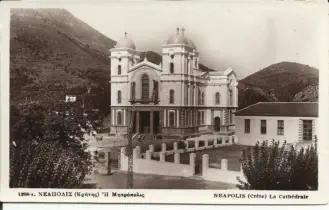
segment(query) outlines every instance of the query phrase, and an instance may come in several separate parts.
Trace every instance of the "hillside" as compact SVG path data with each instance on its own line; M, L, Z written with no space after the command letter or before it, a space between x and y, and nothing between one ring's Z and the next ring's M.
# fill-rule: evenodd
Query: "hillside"
M74 91L77 94L83 94L87 92L87 87L91 87L92 102L95 106L109 111L110 101L110 86L108 82L110 79L110 68L109 49L115 46L116 41L108 38L82 21L75 17L69 12L63 9L12 9L11 20L10 61L10 91L11 103L14 104L29 98L38 97L41 90L46 91L58 99L63 98L66 93ZM150 50L147 54L148 59L153 62L159 64L162 56ZM203 69L207 70L208 68L202 65Z
M239 90L239 108L243 108L252 104L262 101L317 101L318 95L318 80L319 74L317 69L306 65L289 62L283 62L274 64L259 71L247 77L240 81L238 86Z
M86 92L88 87L92 87L91 93L95 107L107 110L110 102L109 73L110 58L109 60L106 54L108 49L104 46L113 46L116 42L101 34L73 16L65 10L61 9L13 9L11 16L10 65L10 93L11 103L14 104L28 98L38 97L39 91L46 90L54 97L63 99L65 94L73 90L81 94Z

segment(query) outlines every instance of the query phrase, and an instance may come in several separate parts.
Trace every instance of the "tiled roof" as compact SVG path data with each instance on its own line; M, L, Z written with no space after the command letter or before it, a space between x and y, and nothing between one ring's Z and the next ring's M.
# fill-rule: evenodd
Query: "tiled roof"
M235 113L236 116L276 116L299 117L318 117L318 103L316 102L259 102L259 103L252 105L240 110Z

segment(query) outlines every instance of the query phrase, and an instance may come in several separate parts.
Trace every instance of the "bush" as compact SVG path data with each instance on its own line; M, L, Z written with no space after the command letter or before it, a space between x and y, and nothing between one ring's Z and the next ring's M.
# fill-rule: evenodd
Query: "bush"
M199 142L199 147L201 147L205 146L205 141L201 140Z
M169 142L167 143L166 144L166 151L174 150L173 149L173 143L175 142Z
M83 183L85 177L91 170L91 162L80 156L75 152L67 148L65 148L60 144L52 142L44 142L40 143L34 142L27 142L18 147L11 145L10 152L10 187L13 188L79 188Z
M251 152L251 149L244 150L240 159L242 166L243 172L247 182L243 182L238 178L240 185L237 186L241 189L258 190L318 190L318 167L317 144L317 140L314 146L309 147L306 149L301 148L298 152L293 146L288 152L286 149L286 142L280 147L278 142L273 141L270 146L266 140L260 145L258 141Z
M214 145L214 140L208 140L208 146L210 146Z
M15 188L37 188L79 188L86 175L91 169L91 156L87 150L88 144L84 137L84 134L93 134L93 128L97 125L93 123L95 118L99 118L99 116L93 114L92 110L83 108L75 104L65 103L61 100L55 100L54 98L44 97L48 100L40 101L32 101L11 105L10 114L10 187Z
M178 148L179 149L185 149L186 145L185 145L184 141L178 141L178 146L177 144Z
M195 146L195 141L188 141L188 148L194 148Z

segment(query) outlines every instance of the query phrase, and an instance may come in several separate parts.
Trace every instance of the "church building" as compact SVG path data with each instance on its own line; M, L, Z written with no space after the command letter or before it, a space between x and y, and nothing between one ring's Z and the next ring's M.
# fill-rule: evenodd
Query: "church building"
M141 56L143 52L137 50L133 41L129 38L126 33L124 38L118 41L115 47L110 49L111 69L111 134L126 134L128 130L128 125L133 122L133 133L178 137L182 138L184 137L197 135L201 133L216 133L225 135L229 135L234 129L234 113L238 107L238 96L236 72L231 68L221 71L206 71L199 68L200 63L199 52L193 42L185 36L184 29L177 29L176 33L170 37L162 47L162 62L158 65L148 61L146 56L142 61ZM132 110L136 113L132 116ZM130 118L134 115L134 119Z

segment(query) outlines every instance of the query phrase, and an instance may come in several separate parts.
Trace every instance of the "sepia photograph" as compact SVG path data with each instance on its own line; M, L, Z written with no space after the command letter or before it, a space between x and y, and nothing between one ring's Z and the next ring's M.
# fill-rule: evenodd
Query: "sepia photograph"
M64 193L50 189L88 190L131 189L131 197L145 197L144 192L137 190L213 190L210 198L227 198L226 192L234 192L233 198L251 198L239 193L275 191L293 192L282 198L290 200L306 199L308 195L299 192L319 192L319 160L327 145L321 137L319 98L322 104L327 98L319 97L321 89L319 79L324 64L320 40L323 36L323 17L317 6L291 7L250 7L246 4L162 2L152 4L124 2L119 3L80 4L59 4L55 6L33 3L29 6L21 7L17 4L8 10L9 65L8 80L8 107L7 114L9 119L8 127L7 149L8 153L8 190L21 189L16 196L69 196ZM112 197L124 196L118 191L110 191ZM25 189L39 189L30 195ZM160 203L165 202L161 199L154 201Z

